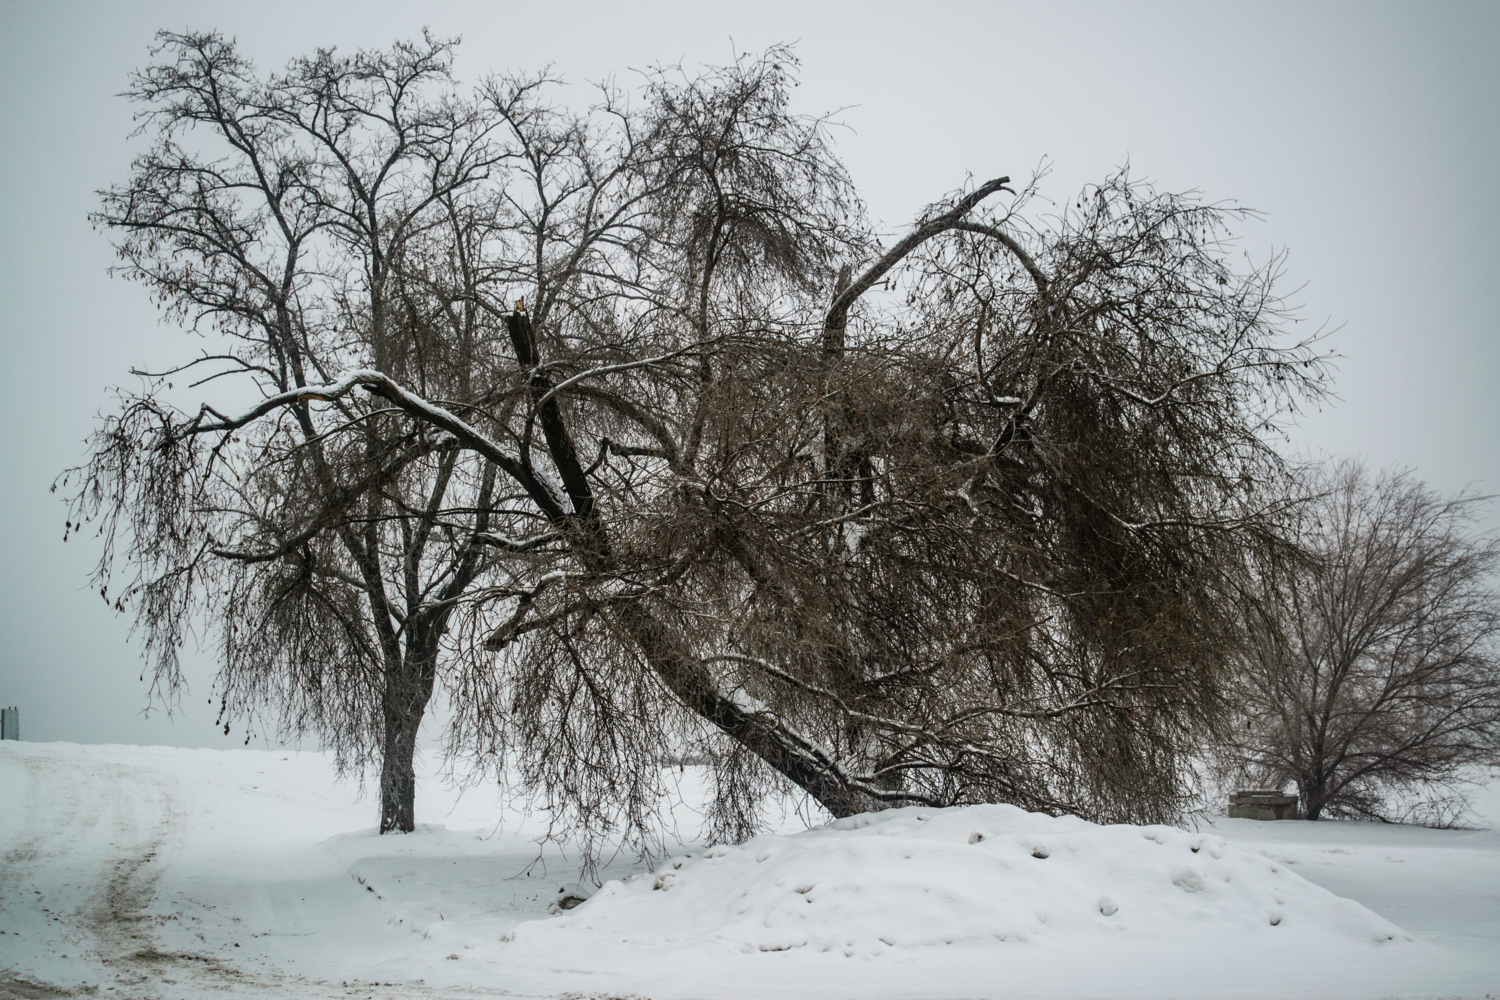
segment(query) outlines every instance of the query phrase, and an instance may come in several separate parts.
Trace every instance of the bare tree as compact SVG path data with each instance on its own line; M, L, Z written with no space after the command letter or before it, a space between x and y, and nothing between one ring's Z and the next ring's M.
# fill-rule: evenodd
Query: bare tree
M471 194L501 156L489 135L494 119L448 94L452 43L431 39L346 58L324 50L264 79L218 34L160 34L157 63L134 76L127 96L142 106L140 130L153 138L125 185L105 191L95 221L117 235L122 277L143 283L172 316L209 335L216 346L167 371L146 374L144 389L126 395L97 435L71 520L104 511L106 543L96 582L107 596L117 531L123 523L133 572L116 600L134 606L159 687L171 697L179 688L178 649L200 615L217 629L223 667L218 682L223 720L272 705L291 732L318 732L336 750L341 768L380 763L381 830L413 829L413 755L418 727L433 688L438 647L453 604L485 565L473 536L486 530L495 470L438 437L374 409L338 405L316 413L311 390L354 361L394 372L433 393L465 390L487 334L472 303L418 316L408 306L394 265L440 229L460 266L474 225ZM235 382L230 398L279 397L267 421L237 426L205 402L194 414L181 414L163 400L172 379L219 386Z
M1492 587L1500 541L1474 531L1480 497L1467 493L1444 497L1403 471L1372 476L1360 463L1346 461L1313 471L1307 489L1316 496L1301 514L1302 539L1310 557L1262 571L1257 599L1250 605L1250 640L1239 659L1244 718L1235 732L1233 760L1248 774L1271 785L1295 781L1304 817L1313 821L1326 814L1390 819L1393 800L1435 782L1452 781L1468 765L1494 762L1500 752L1500 601Z
M432 670L454 706L448 751L545 797L565 827L650 833L663 753L703 753L717 782L714 835L748 833L759 792L785 779L837 816L888 804L1002 801L1105 818L1168 818L1184 800L1180 763L1215 727L1240 623L1229 602L1245 547L1274 540L1282 512L1256 505L1257 486L1279 468L1261 436L1275 415L1320 388L1324 372L1310 344L1285 338L1270 266L1236 270L1228 240L1236 209L1154 191L1120 173L1048 217L1029 212L1034 191L998 177L938 201L890 248L879 246L821 122L790 113L791 53L778 49L693 75L669 68L646 72L635 100L605 87L583 114L558 108L546 77L490 80L468 107L493 144L492 170L471 196L406 197L425 212L385 254L385 292L318 328L326 343L318 384L266 382L263 399L237 413L175 414L148 394L105 425L77 500L82 516L131 521L137 615L157 649L205 606L228 636L255 625L273 605L215 604L219 577L248 539L243 509L270 502L287 468L330 468L286 509L285 541L254 548L346 584L337 627L349 630L369 577L334 568L350 531L382 525L397 566L423 530L454 554L426 578L386 574L409 604L393 627L426 614L448 628ZM348 654L328 647L313 668L266 664L255 698L279 697ZM407 454L408 494L388 488L384 464ZM291 412L308 426L275 449ZM372 426L390 451L370 450Z

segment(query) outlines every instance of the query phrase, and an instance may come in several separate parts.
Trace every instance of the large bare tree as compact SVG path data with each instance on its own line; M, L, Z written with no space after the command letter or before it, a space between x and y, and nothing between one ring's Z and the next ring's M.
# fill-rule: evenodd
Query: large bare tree
M262 79L232 44L216 34L161 34L156 63L133 76L127 96L141 106L141 131L151 138L125 184L105 191L95 221L116 236L122 277L143 283L169 314L205 335L213 346L162 373L139 372L146 382L105 419L76 504L106 517L101 593L110 581L117 529L124 524L132 574L116 600L134 605L158 684L170 695L179 688L178 652L192 624L207 619L219 639L221 718L272 705L291 732L317 732L336 750L342 768L380 763L381 830L412 829L415 736L434 685L436 657L456 597L483 571L484 554L472 537L486 529L495 471L439 438L377 409L338 405L317 413L311 391L352 363L377 366L430 391L465 391L486 336L474 303L416 316L407 304L396 263L442 229L450 267L463 267L475 221L474 191L496 168L502 152L491 138L494 116L450 97L451 43L431 39L345 58L325 50ZM255 426L232 427L208 402L186 415L166 403L174 379L219 389L236 401L270 396L289 401ZM464 507L439 527L436 511Z
M492 145L472 194L438 197L386 256L386 291L330 325L320 381L264 387L255 405L177 414L146 393L105 424L78 498L81 516L129 519L136 579L128 595L157 650L203 607L228 638L281 606L220 603L218 581L261 551L364 602L367 578L336 568L352 525L388 534L393 566L409 566L413 540L441 538L448 562L420 557L435 584L385 571L408 604L391 629L433 615L447 644L431 662L453 705L448 751L545 797L564 826L648 833L666 754L701 753L713 764L715 836L744 835L766 783L786 779L837 816L887 804L1003 801L1106 818L1168 818L1184 799L1181 759L1213 731L1239 623L1228 602L1246 546L1274 542L1283 512L1254 502L1279 463L1261 437L1275 416L1321 386L1323 371L1310 345L1283 336L1271 265L1237 270L1228 241L1234 209L1156 192L1120 173L1045 217L1007 177L970 185L937 202L888 248L874 236L822 123L790 112L791 54L779 49L697 74L652 70L632 99L607 89L581 114L559 109L545 77L489 80L469 105ZM237 705L295 695L348 654L329 648L310 667L268 661ZM397 495L367 455L372 426L401 458L413 492ZM251 548L243 509L274 502L286 519L276 541ZM289 508L275 491L285 468L332 468ZM383 354L345 331L373 329L376 314L402 348ZM237 692L246 664L226 657L224 682ZM281 439L291 414L306 414L307 429Z
M1313 821L1326 814L1392 819L1394 807L1432 785L1462 778L1465 766L1493 763L1500 754L1500 603L1492 576L1500 561L1500 541L1476 532L1477 495L1443 496L1404 471L1373 475L1359 463L1345 461L1313 469L1303 488L1314 497L1299 515L1305 559L1279 562L1260 572L1258 597L1249 603L1250 638L1239 659L1243 720L1234 730L1234 762L1252 777L1267 784L1296 783L1304 817Z

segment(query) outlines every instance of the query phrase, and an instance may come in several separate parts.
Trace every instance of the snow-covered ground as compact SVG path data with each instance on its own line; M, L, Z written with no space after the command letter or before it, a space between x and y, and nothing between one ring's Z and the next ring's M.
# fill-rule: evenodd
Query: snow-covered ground
M1348 997L1500 995L1500 834L1347 823L1263 823L1219 818L1194 830L1095 825L994 806L947 810L904 809L806 830L792 817L781 832L728 848L687 844L653 870L622 857L601 871L602 889L579 883L576 861L535 841L546 819L504 811L491 788L458 793L430 774L420 784L418 811L429 823L405 838L375 835L373 803L336 779L321 754L0 742L0 997L440 997L514 995L733 997ZM557 910L556 901L573 893L592 897L575 909ZM685 833L693 833L692 811L680 808Z

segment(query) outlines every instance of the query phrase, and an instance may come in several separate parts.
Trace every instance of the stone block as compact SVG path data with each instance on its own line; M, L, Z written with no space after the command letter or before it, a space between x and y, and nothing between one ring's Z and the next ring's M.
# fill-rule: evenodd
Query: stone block
M1297 797L1286 795L1278 790L1242 790L1231 794L1228 814L1229 818L1240 818L1269 821L1298 819Z

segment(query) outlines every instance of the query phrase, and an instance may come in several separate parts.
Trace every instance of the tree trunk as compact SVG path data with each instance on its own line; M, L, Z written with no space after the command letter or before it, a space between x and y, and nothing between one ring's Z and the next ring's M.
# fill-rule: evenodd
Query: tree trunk
M396 832L409 833L415 829L414 803L415 795L414 755L419 727L432 692L435 675L436 635L417 625L401 666L388 675L384 700L384 735L382 751L380 833Z
M837 819L870 809L873 803L864 795L842 782L825 761L819 761L811 748L798 746L797 736L785 730L773 715L748 709L718 691L714 682L700 663L670 637L670 633L645 610L629 603L617 610L617 615L642 652L649 666L684 706L710 722L814 798Z
M380 834L396 831L406 833L412 832L415 825L414 814L415 778L414 772L415 728L421 719L402 719L388 709L386 716L386 737L384 745L381 779L381 807Z
M1306 783L1299 783L1298 789L1302 802L1304 820L1315 821L1320 818L1321 810L1325 806L1327 798L1326 788L1322 785L1310 782Z
M641 606L627 602L615 609L615 614L642 653L647 664L685 707L707 720L809 794L836 817L850 816L871 807L867 797L841 780L835 768L770 713L757 711L719 690L705 667ZM574 533L575 556L588 572L606 571L614 566L608 532L597 513L587 475L548 375L537 370L540 360L533 321L519 309L504 317L518 364L526 375L549 453L568 494L574 517L553 519L559 530Z

